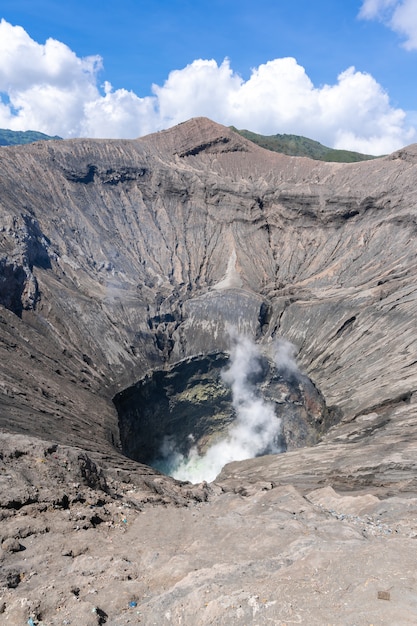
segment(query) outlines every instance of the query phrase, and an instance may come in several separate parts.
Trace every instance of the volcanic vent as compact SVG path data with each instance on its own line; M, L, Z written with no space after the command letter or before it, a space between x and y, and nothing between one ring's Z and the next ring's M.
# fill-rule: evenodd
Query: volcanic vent
M224 465L228 462L315 444L333 420L320 393L308 377L301 374L293 357L293 346L283 339L263 351L247 337L234 336L230 355L220 352L185 359L165 369L155 370L132 386L115 396L114 402L118 412L122 449L130 457L180 479L196 482L214 479Z

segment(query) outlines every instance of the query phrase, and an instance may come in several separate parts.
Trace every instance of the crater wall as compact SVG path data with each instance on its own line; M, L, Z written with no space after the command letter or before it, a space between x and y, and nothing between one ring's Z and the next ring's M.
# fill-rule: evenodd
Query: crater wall
M296 345L301 369L321 391L328 407L350 421L365 413L410 403L417 386L415 317L416 291L416 145L384 158L356 164L324 163L267 152L227 129L201 117L166 131L133 141L77 140L41 143L0 149L0 237L1 427L7 431L27 433L110 454L120 449L118 418L111 399L155 370L168 370L185 359L229 350L228 327L232 324L264 346L282 336Z

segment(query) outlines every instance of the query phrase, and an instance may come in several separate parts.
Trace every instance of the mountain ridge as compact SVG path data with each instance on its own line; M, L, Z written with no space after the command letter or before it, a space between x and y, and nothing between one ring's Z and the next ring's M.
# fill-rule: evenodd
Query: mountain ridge
M256 144L269 150L292 156L305 156L318 160L340 162L353 162L372 159L377 157L344 150L335 150L324 146L318 142L298 135L283 135L277 134L269 136L262 135L246 130L239 130L231 125L230 129ZM7 129L0 129L0 146L23 145L43 140L59 140L63 138L57 136L52 136L36 131L14 131Z
M15 131L8 129L0 129L0 146L24 145L38 141L53 140L59 140L62 138L58 136L51 136L38 131L34 131L30 130L26 131Z
M287 134L262 135L246 130L240 130L232 126L230 128L244 137L266 149L270 150L291 156L303 156L318 160L329 162L340 162L345 163L358 162L380 158L372 155L368 155L348 150L328 148L319 142L299 135Z

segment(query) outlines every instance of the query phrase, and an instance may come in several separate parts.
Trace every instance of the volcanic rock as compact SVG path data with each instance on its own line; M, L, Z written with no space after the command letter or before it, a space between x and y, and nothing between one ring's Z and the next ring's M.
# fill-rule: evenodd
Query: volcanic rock
M417 144L386 157L354 164L325 163L268 152L221 126L200 117L169 130L135 140L66 140L0 148L0 481L2 617L6 623L65 624L312 624L410 624L416 621L415 537L417 500L416 211ZM219 386L219 367L230 351L230 328L255 340L267 363L276 340L284 338L296 346L300 377L285 391L268 364L260 386L268 398L289 397L283 434L286 452L228 464L211 485L179 482L138 461L150 461L160 442L156 435L177 433L188 418L184 435L207 419L200 446L217 432L210 415L219 416L220 432L232 421L227 390Z

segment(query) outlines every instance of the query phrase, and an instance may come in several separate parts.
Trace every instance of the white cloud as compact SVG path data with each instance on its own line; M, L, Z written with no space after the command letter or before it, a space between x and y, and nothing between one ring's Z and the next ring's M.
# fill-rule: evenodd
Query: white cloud
M84 115L79 124L79 136L96 137L133 138L147 134L160 129L158 116L155 110L154 97L141 98L132 92L124 89L113 90L111 84L105 81L104 88L105 95L97 94L95 98L84 102Z
M70 136L76 135L79 120L83 116L84 102L97 96L96 77L101 65L100 57L88 57L81 59L64 44L49 38L44 45L40 45L30 38L23 28L11 25L4 20L0 21L0 94L5 94L0 111L0 126L15 129L33 129Z
M389 15L390 9L396 5L399 0L364 0L359 14L362 18L366 19L370 19L381 18L385 16Z
M266 134L285 133L303 134L331 146L378 154L390 152L412 141L415 135L414 128L408 126L405 112L391 105L387 94L371 75L350 68L340 74L334 84L316 87L294 58L274 59L253 69L247 81L234 72L227 58L220 66L213 60L196 60L182 69L172 71L163 85L153 85L152 96L142 97L124 89L113 90L107 81L101 89L98 85L102 62L99 56L80 58L63 43L50 39L44 44L36 43L20 26L12 26L3 19L0 23L0 127L18 130L32 129L68 137L82 136L99 137L135 137L168 127L195 116L207 116L218 122ZM367 3L369 11L393 4L391 0L375 0Z
M394 31L405 37L404 47L409 50L417 50L417 0L364 0L358 17L365 19L377 19L381 21Z

